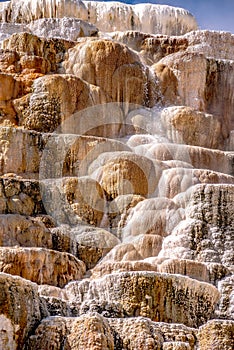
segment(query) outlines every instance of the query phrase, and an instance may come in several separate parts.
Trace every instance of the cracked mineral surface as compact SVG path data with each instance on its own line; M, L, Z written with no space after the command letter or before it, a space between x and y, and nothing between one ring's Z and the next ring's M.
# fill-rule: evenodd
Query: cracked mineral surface
M234 51L234 34L215 31L198 30L196 19L186 10L165 5L149 4L126 5L122 3L73 0L11 0L0 4L0 350L227 350L234 350Z

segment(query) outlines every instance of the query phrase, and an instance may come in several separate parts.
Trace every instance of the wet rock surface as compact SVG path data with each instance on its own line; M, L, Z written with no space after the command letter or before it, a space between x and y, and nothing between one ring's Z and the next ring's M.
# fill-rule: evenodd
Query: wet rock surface
M233 33L197 30L196 20L185 10L161 5L144 4L132 5L108 2L70 1L13 0L0 4L0 277L0 350L90 349L173 350L233 350L234 236L234 154Z

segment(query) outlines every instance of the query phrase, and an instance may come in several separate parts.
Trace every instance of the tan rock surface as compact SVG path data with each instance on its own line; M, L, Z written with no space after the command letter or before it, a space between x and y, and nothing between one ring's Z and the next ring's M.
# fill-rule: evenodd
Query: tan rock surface
M83 349L88 346L93 350L93 340L98 349L113 349L116 347L123 347L128 350L133 349L153 349L188 350L186 349L194 350L198 347L200 349L217 349L221 346L226 350L232 349L233 343L233 325L231 321L214 320L209 322L200 328L199 333L194 329L186 327L182 325L159 323L152 322L148 319L141 317L137 319L130 318L126 319L107 319L95 314L89 314L76 318L69 318L55 317L44 320L36 330L35 335L32 335L28 343L28 349L32 348L43 350L53 345L54 350L59 349L59 342L65 341L70 347L70 349ZM85 326L86 339L77 336ZM96 337L96 331L99 331L99 338ZM223 343L221 337L225 337Z
M162 63L158 63L153 65L152 68L154 73L158 79L159 85L159 87L163 96L163 101L165 105L170 104L176 104L177 100L179 104L178 87L178 82L176 77L172 69L166 65Z
M122 31L118 31L110 32L109 34L113 39L126 45L132 49L136 51L140 51L144 42L145 39L152 38L155 36L153 35L148 33L148 34L143 32L130 30L128 31L124 31L120 30ZM162 36L161 34L160 37Z
M207 58L201 53L179 52L168 56L160 60L160 64L164 64L171 69L177 78L177 94L179 97L179 101L175 100L175 104L179 104L191 107L217 116L222 123L222 133L224 138L228 137L230 132L233 128L233 107L234 99L233 94L229 87L233 85L234 74L233 73L233 61L225 60L216 60L212 58Z
M74 113L90 106L103 102L108 102L103 93L98 87L91 86L84 81L72 75L48 75L36 80L33 86L33 93L29 96L26 105L21 105L26 101L21 99L14 101L14 105L19 117L19 121L25 128L43 132L53 132L63 121Z
M125 240L128 241L115 246L102 260L102 262L107 262L111 261L115 262L122 261L135 261L144 259L149 257L158 255L162 247L162 237L156 234L142 234L135 237L137 238L129 237Z
M46 285L46 284L44 285L38 285L38 291L39 295L43 297L53 297L59 299L67 300L67 298L66 294L62 288L50 285Z
M101 262L95 266L92 270L92 278L99 278L107 274L110 274L123 272L130 271L153 271L157 272L157 265L155 265L142 261L130 261L110 262Z
M206 265L209 272L209 276L210 282L211 283L217 286L218 286L220 293L222 294L226 294L227 290L228 298L230 293L229 284L232 284L232 276L230 279L230 270L221 263L215 262L207 262ZM226 289L225 293L222 293L222 289ZM219 304L220 306L222 303L220 299ZM221 300L223 297L223 295L221 295ZM225 297L226 299L226 295L224 295L224 299ZM226 278L227 276L227 280L225 283ZM225 307L227 306L229 305L225 305ZM227 289L226 288L227 285Z
M180 259L169 259L162 262L163 263L158 266L158 271L162 273L178 274L185 275L198 280L206 282L210 282L209 276L209 272L207 267L206 264L198 262L192 260Z
M159 235L152 234L149 234L145 235L141 235L132 241L133 244L138 253L141 255L142 259L144 259L151 256L157 256L162 246L162 237Z
M65 342L65 347L69 346L70 349L86 349L84 348L101 350L114 349L114 339L108 322L100 316L96 314L97 315L83 316L79 318L52 318L50 325L46 319L37 329L35 334L29 340L27 349L35 348L33 349L47 349L51 346L55 349L59 349L61 342Z
M67 201L71 206L75 214L83 220L87 222L96 226L99 226L103 217L105 202L103 189L101 187L98 182L95 181L90 178L83 177L78 179L74 178L68 178L64 181L63 186Z
M16 124L16 114L13 108L12 103L12 99L16 97L17 97L18 94L20 90L20 84L12 75L5 73L0 73L0 122L2 125L5 121L5 123Z
M190 279L191 278L174 275L170 275L147 272L124 272L119 274L107 275L100 280L96 279L89 282L88 280L81 282L72 282L65 288L69 299L78 302L84 302L87 307L94 298L96 303L106 300L110 300L121 305L127 317L134 316L145 316L150 318L155 321L182 323L191 327L200 325L208 319L219 297L219 293L215 287L209 284ZM163 306L167 303L167 309Z
M53 344L54 349L59 349L59 342L64 341L70 346L70 349L82 349L85 347L93 348L93 346L100 346L99 349L113 349L118 346L123 346L127 349L137 348L138 349L151 349L162 346L163 349L175 349L179 350L188 349L195 349L199 343L199 349L209 349L212 345L214 349L218 349L221 343L225 350L232 348L232 323L228 322L215 320L200 328L199 337L200 343L197 342L197 333L195 329L190 328L180 325L160 323L152 322L145 318L133 319L132 318L119 320L115 319L105 319L96 314L78 317L77 319L56 317L44 320L41 325L37 328L35 335L31 336L28 344L29 348L40 349L46 349ZM212 329L213 333L209 334L209 338L205 338L208 334L206 330L211 327L215 328L215 326L221 328L223 332L227 331L223 344L221 339L217 337L216 329ZM76 336L85 328L85 338ZM99 331L99 338L95 333ZM114 338L114 333L118 335ZM212 342L212 336L214 337Z
M39 185L38 181L32 180L23 180L16 177L6 177L2 176L0 179L0 213L3 214L17 214L26 215L45 214L45 212L42 201Z
M212 57L216 59L232 60L234 52L233 50L234 36L232 33L223 31L216 31L201 30L197 31L193 31L184 35L185 38L187 39L189 44L188 51L195 52L203 53L207 57Z
M70 229L72 228L63 229L63 227L51 227L47 228L43 222L47 218L35 217L27 217L16 214L0 214L0 246L7 247L13 247L17 246L26 247L40 247L73 254L79 259L85 262L86 266L89 268L93 267L99 259L106 255L114 246L120 243L119 239L109 232L103 229L89 226L81 226L78 228Z
M153 193L156 187L157 181L155 174L155 168L153 162L148 158L139 156L129 152L115 152L115 154L103 154L100 158L106 157L106 161L103 166L98 177L97 177L101 185L106 192L108 199L113 199L120 195L127 194L134 194L144 196L146 196Z
M46 228L42 221L36 221L36 219L31 217L27 217L15 214L0 214L0 246L13 246L36 247L53 248L53 244L52 237L50 230Z
M105 349L123 348L127 350L134 349L144 350L145 349L159 349L168 344L175 343L179 344L184 343L186 347L181 349L188 349L195 350L196 344L196 330L182 325L159 323L153 322L148 319L142 317L138 318L129 318L125 319L107 318L102 317L95 313L84 315L78 318L53 317L42 321L41 325L36 329L35 335L32 335L28 343L28 348L31 348L43 350L48 348L49 346L53 346L55 350L59 349L59 342L64 342L69 345L70 349L85 349L88 345L90 349L93 349L92 342L95 338L97 349ZM86 326L87 331L85 332L86 338L74 336L78 333L80 328L82 329ZM96 337L96 330L100 331L98 340ZM105 331L103 337L103 328ZM73 336L70 335L73 330ZM104 346L108 343L108 347ZM102 348L98 346L103 346Z
M0 157L1 161L0 170L1 175L9 173L14 173L25 178L38 178L43 179L64 176L88 175L89 171L89 166L92 161L103 152L120 151L132 151L129 147L122 143L115 140L99 137L73 134L68 135L60 134L45 134L30 130L26 130L19 128L9 127L0 127ZM53 168L50 164L54 164ZM40 176L37 175L40 171Z
M195 349L196 339L196 331L194 328L190 328L183 325L173 324L169 324L157 322L153 322L148 319L141 317L134 319L130 318L115 320L117 319L110 319L108 320L111 327L118 335L119 345L128 349L158 349L166 347L168 343L173 341L186 343L188 349Z
M17 106L20 103L19 109L22 110L28 102L28 96L24 96L32 92L32 86L34 81L38 78L48 73L55 72L59 69L59 66L62 61L67 50L75 44L75 43L60 39L49 39L41 38L26 32L20 34L15 33L3 42L1 51L0 52L0 69L2 77L9 76L14 85L14 91L10 88L7 96L2 96L2 101L1 106L3 113L13 115L18 113ZM4 103L8 102L9 106L4 108ZM14 103L15 98L19 99Z
M6 101L16 97L18 93L18 91L17 91L19 88L17 83L12 76L13 75L1 73L0 76L1 89L0 90L0 100L2 101Z
M142 196L130 194L131 195L121 195L115 198L114 200L110 202L108 209L109 222L111 230L115 233L115 231L117 235L120 239L122 236L122 229L125 225L129 214L130 214L131 209L137 205L140 202L146 198Z
M188 39L184 36L177 36L155 35L157 36L145 38L142 42L140 48L140 54L143 59L146 63L150 65L154 64L159 61L164 57L171 54L182 51L186 50L188 46ZM173 77L173 73L172 75L171 77Z
M28 177L36 177L39 170L39 166L40 162L41 152L43 148L43 142L42 135L38 133L31 131L25 131L21 129L17 129L12 127L0 127L0 135L1 149L0 153L1 161L1 166L0 170L2 175L8 173L14 173L20 175L27 174Z
M71 176L71 175L75 176L80 175L84 176L90 174L92 170L90 172L90 166L92 166L92 162L96 160L103 152L107 152L126 151L130 152L131 150L128 146L123 143L113 139L109 139L101 137L89 136L80 136L74 135L73 140L71 136L70 146L64 158L63 175ZM51 141L52 148L54 148ZM63 135L60 136L63 138Z
M175 95L176 99L173 103L182 105L189 106L198 110L204 110L204 93L206 81L206 76L207 62L205 57L196 53L179 52L167 56L161 60L155 65L156 73L158 65L166 65L174 74L177 80L177 90ZM187 86L189 81L189 87Z
M167 136L171 142L176 143L183 143L191 145L209 148L213 148L222 149L223 143L221 129L221 124L216 116L211 115L196 111L194 109L186 107L169 107L164 109L161 115L161 118L165 127L167 131Z
M120 243L119 239L108 231L107 230L89 225L83 225L79 224L72 228L67 225L58 226L50 229L52 237L53 243L53 249L63 252L67 252L72 254L85 263L88 269L93 268L101 258L105 256L113 247Z
M217 59L233 60L233 46L234 38L233 33L221 31L197 30L195 31L191 31L182 36L174 36L156 34L154 35L137 31L115 32L111 33L111 37L127 45L133 49L139 52L143 60L149 65L156 63L165 56L181 51L193 52L202 54L206 57L211 57Z
M190 31L198 27L194 19L186 10L151 4L128 5L119 3L72 0L13 0L0 4L0 269L0 283L0 349L9 350L77 349L178 350L233 349L233 231L234 213L233 182L234 134L233 113L234 99L233 50L234 36L230 33L211 31Z
M78 111L71 115L68 114L68 112L64 111L65 115L69 116L61 125L61 130L63 133L67 133L83 135L88 135L100 137L111 138L111 139L118 138L125 135L124 107L121 103L117 103L109 102L110 100L109 96L104 95L102 90L98 87L93 85L88 85L90 90L89 94L89 98L87 102L87 109L85 103L83 106L78 103L77 107ZM106 152L104 148L102 152Z
M149 73L147 68L142 65L137 54L135 53L126 46L110 40L90 40L77 44L73 49L69 50L68 57L63 63L66 73L73 74L82 79L85 79L88 83L99 86L112 101L121 102L134 103L140 105L146 105L151 103L148 99L149 92L147 86L149 83Z
M117 245L101 260L104 262L109 262L130 261L137 261L142 259L142 257L135 246L131 243L122 243Z
M233 313L234 309L233 307L234 287L234 280L233 273L231 276L231 274L224 278L217 276L222 280L218 282L218 288L220 292L221 296L218 306L216 308L215 313L216 317L224 319L229 319L234 321ZM228 270L227 274L227 276L229 272Z
M1 286L0 291L0 342L2 349L11 350L21 350L28 336L38 324L41 320L43 307L40 301L36 284L19 277L9 275L1 272L0 275L0 282Z
M36 59L39 57L43 58L49 66L49 71L56 71L57 63L61 62L65 53L70 47L74 46L74 43L66 40L58 39L52 39L42 38L32 34L24 32L25 33L18 33L13 34L9 39L4 40L2 47L5 50L16 51L21 57L25 55L32 59Z
M91 225L95 225L100 226L104 213L105 205L106 201L103 189L98 182L87 176L85 177L69 177L61 179L46 179L41 182L41 191L45 207L48 213L60 224L83 224L87 223Z
M4 120L9 120L14 124L18 124L18 119L16 114L20 111L14 107L21 101L20 105L18 108L22 110L27 102L25 95L32 92L32 83L38 78L48 73L57 71L59 63L62 61L65 53L69 47L74 46L74 44L65 40L55 39L43 39L29 33L25 32L20 34L15 33L7 39L3 41L2 48L0 51L0 76L2 83L7 89L1 90L0 88L0 97L1 125ZM14 99L19 98L18 103L14 104Z
M234 344L234 322L232 321L218 320L211 320L205 325L200 328L198 336L199 340L199 349L204 350L212 349L216 350L220 349L220 347L225 350L228 350L233 348Z
M0 249L0 268L1 272L20 276L38 284L47 284L62 287L72 280L81 279L85 272L85 264L70 254L53 251L40 248L9 248L5 247Z
M197 186L192 193L192 200L190 206L188 210L188 214L192 217L201 218L201 215L205 215L204 209L205 203L200 207L197 212L198 207L194 208L194 204L196 206L201 199L199 197L199 192L203 191L204 195L204 200L207 201L209 196L213 196L215 205L209 216L207 212L207 222L214 224L217 224L221 226L225 226L225 220L231 224L232 220L232 215L229 216L226 211L222 211L222 215L221 217L217 215L217 208L215 211L215 207L223 206L227 206L227 203L231 204L230 211L232 214L232 210L233 200L232 202L234 188L233 185L224 184L214 185L208 185L210 184L204 185L205 184ZM218 202L216 198L221 196L221 202ZM193 210L193 216L191 214ZM227 200L224 198L227 197Z

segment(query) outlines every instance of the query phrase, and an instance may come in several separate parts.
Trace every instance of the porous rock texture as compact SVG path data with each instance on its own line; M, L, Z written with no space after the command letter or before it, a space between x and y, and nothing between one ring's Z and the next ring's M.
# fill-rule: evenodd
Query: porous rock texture
M195 327L205 322L212 312L213 307L219 296L217 289L212 285L192 280L186 277L167 274L167 275L143 271L145 272L124 272L119 274L107 275L100 279L90 281L76 282L71 283L66 287L66 291L69 298L81 304L81 309L85 307L88 311L92 307L92 303L100 304L107 300L111 300L122 309L123 313L126 317L137 316L143 316L148 317L157 322L159 321L173 323L182 323L191 327Z
M35 19L46 18L52 18L75 17L93 23L102 31L125 30L139 30L152 33L175 34L182 34L197 28L197 24L195 18L186 10L169 6L147 4L143 6L140 4L132 6L116 2L112 2L108 3L76 0L58 0L48 1L37 0L32 3L30 0L22 1L12 0L7 4L1 5L0 10L1 21L21 23L28 23Z
M153 103L152 88L150 82L150 74L147 67L144 67L141 63L139 57L131 50L119 43L108 40L98 39L100 40L92 40L80 43L73 48L73 50L69 50L67 59L64 62L65 72L75 75L82 79L86 80L91 84L100 86L105 93L113 101L121 102L122 101L142 105L152 105ZM152 84L156 85L153 81Z
M20 276L33 282L37 282L39 284L47 284L62 287L72 280L80 279L83 275L85 271L85 264L77 259L73 255L40 248L13 248L3 247L0 251L0 270L3 272Z
M129 5L121 3L72 0L12 0L0 4L0 327L0 349L7 350L89 350L119 349L134 350L232 350L234 346L234 249L234 92L234 34L224 32L197 30L196 20L188 11L164 5L150 4Z
M19 349L23 347L26 340L30 333L39 323L43 316L43 309L46 316L46 310L43 306L38 293L37 285L22 278L3 273L0 273L1 292L0 297L1 313L0 317L1 323L0 322L1 332L1 340L0 342L2 349Z

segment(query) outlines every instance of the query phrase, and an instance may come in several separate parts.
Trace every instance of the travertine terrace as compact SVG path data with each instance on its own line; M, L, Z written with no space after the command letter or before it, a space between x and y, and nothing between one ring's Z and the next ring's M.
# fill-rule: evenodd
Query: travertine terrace
M144 4L130 5L114 2L100 2L73 0L12 0L0 4L0 330L0 350L216 350L234 350L234 342L234 54L234 35L226 32L198 30L195 18L186 10L163 5Z

